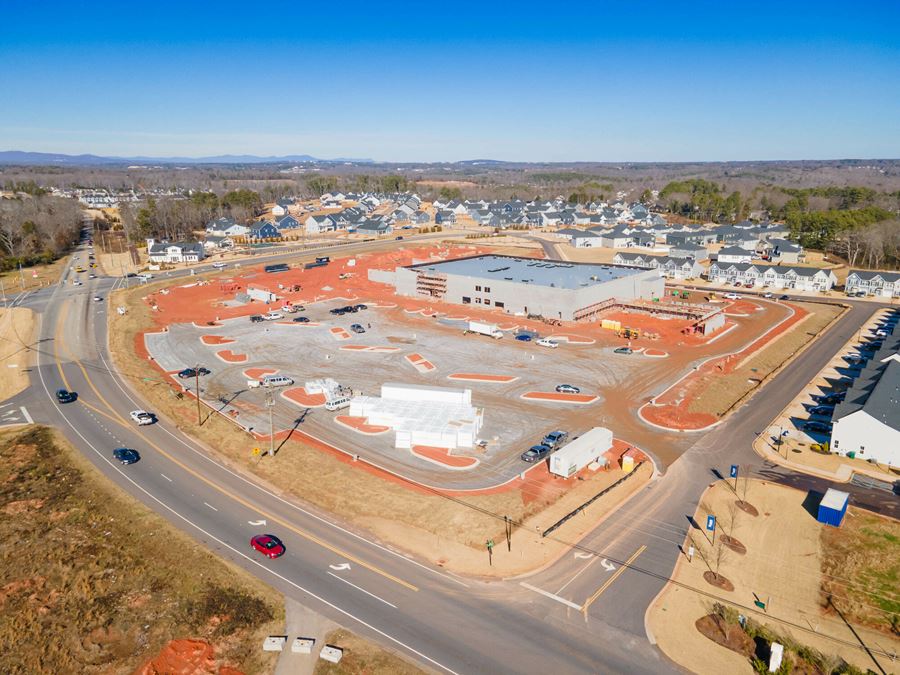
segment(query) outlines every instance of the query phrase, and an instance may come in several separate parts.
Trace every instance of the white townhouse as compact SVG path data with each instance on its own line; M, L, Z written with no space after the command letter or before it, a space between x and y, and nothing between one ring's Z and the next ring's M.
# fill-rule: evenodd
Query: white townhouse
M154 238L147 238L147 243L148 259L154 263L183 263L198 262L205 258L205 254L203 245L197 242L183 243L170 243L165 241L157 243Z
M861 270L850 270L845 283L845 289L848 294L864 292L868 295L883 297L900 297L900 272L892 272Z

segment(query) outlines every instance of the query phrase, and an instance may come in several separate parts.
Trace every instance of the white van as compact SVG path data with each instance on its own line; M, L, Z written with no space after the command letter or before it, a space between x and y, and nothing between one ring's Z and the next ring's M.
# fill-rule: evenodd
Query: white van
M325 403L325 408L330 411L336 411L350 406L351 397L347 396L328 401Z
M137 279L138 278L144 281L147 281L153 278L152 274L148 272L144 272L137 275Z
M261 382L263 386L272 387L289 386L294 384L294 380L288 376L280 375L267 375L262 378Z

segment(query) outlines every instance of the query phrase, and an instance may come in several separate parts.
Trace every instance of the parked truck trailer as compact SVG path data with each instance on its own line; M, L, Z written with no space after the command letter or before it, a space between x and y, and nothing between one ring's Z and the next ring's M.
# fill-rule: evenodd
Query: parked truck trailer
M595 427L564 446L550 456L550 472L557 476L568 477L573 475L599 458L612 447L613 435L609 429L602 427Z
M494 324L476 321L468 321L467 326L466 333L474 333L491 337L495 339L499 339L503 337L503 333L499 330L498 326Z

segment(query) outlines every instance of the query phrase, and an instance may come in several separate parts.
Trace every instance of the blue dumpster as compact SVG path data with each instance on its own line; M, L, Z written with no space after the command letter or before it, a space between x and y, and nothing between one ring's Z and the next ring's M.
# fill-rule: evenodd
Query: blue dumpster
M840 527L848 506L849 493L829 488L826 492L819 505L817 518L818 522L835 527Z

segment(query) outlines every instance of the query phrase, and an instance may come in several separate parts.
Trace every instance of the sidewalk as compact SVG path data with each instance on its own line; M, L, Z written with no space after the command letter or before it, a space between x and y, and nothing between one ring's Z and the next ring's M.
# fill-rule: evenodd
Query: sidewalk
M309 609L290 597L285 596L285 628L284 633L288 638L285 648L280 655L273 675L312 675L318 662L318 655L325 642L325 636L334 629L339 628L337 624ZM291 645L297 636L316 639L311 655L297 654L291 651Z

